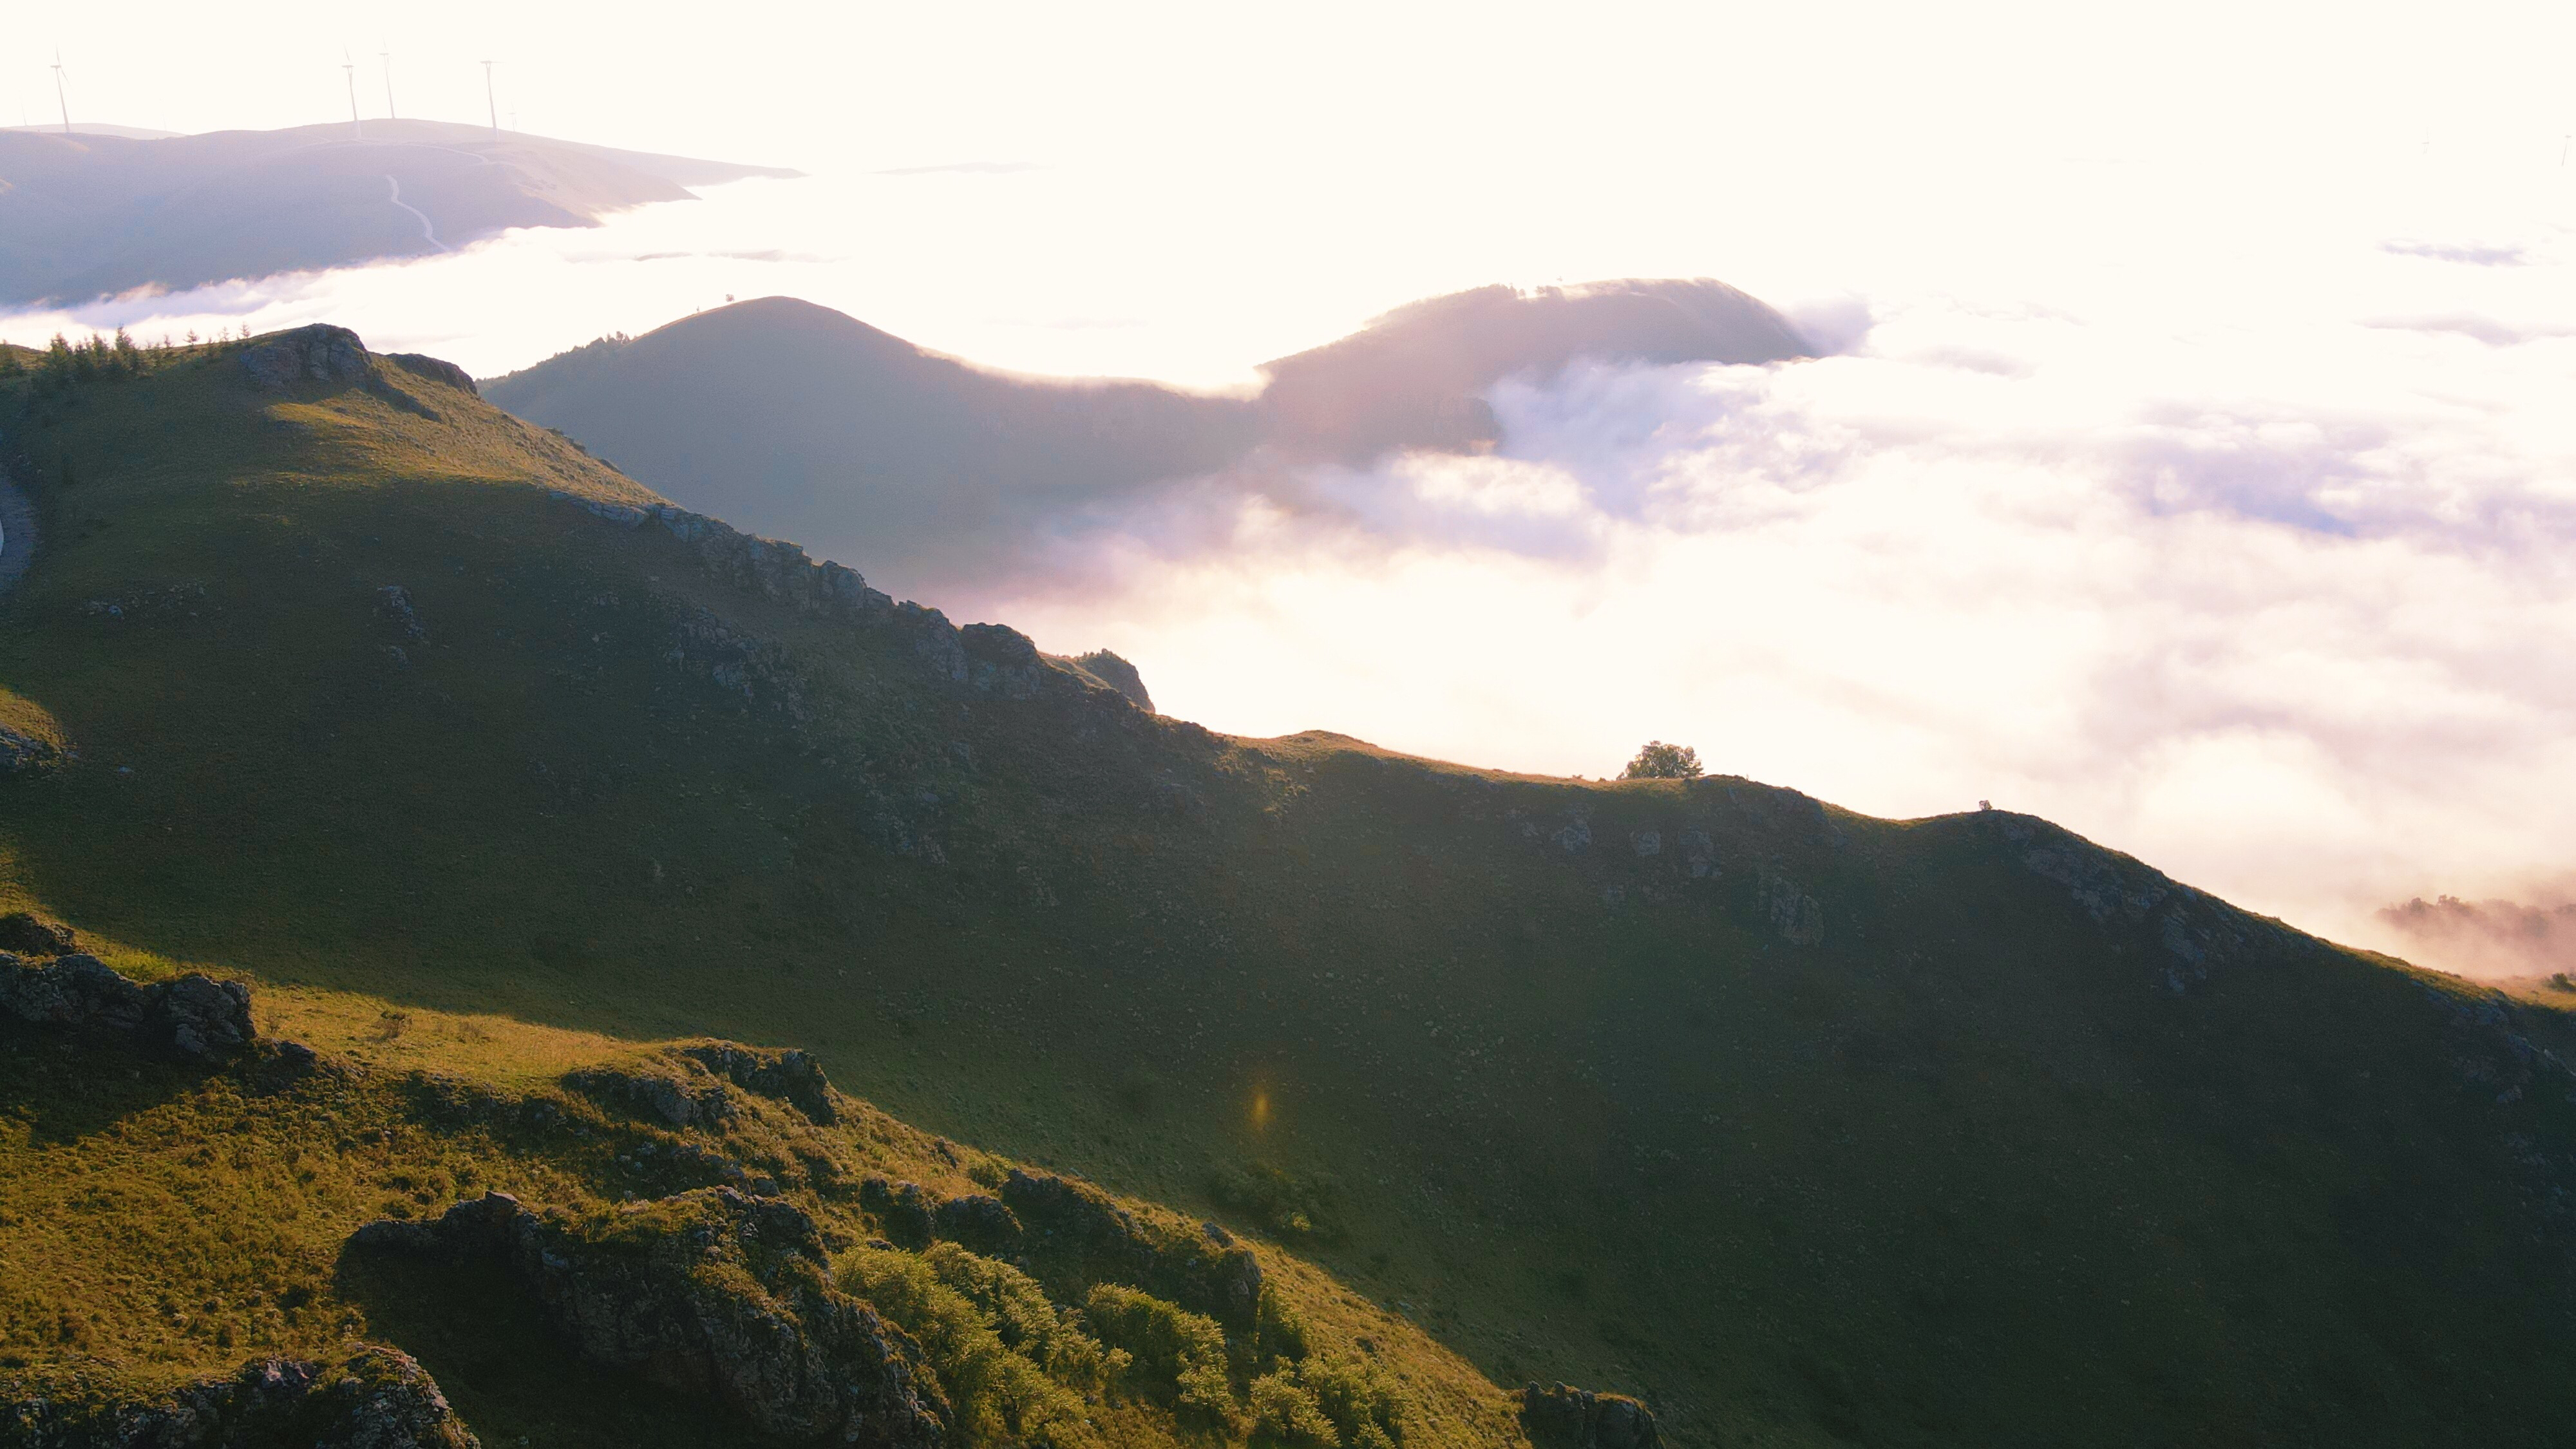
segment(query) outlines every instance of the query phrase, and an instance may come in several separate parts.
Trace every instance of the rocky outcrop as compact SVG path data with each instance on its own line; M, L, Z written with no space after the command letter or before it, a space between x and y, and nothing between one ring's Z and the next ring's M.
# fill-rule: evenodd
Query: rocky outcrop
M1090 1184L1048 1173L1012 1169L1000 1187L1000 1200L1023 1227L1016 1244L1035 1259L1052 1264L1058 1273L1088 1282L1112 1281L1147 1289L1236 1328L1248 1326L1256 1319L1264 1278L1257 1256L1213 1223L1195 1227L1147 1221Z
M362 382L369 376L368 355L358 335L348 329L326 324L313 324L265 337L239 351L239 362L255 386L264 391L283 394L303 384L340 384Z
M565 1075L564 1084L595 1101L678 1129L694 1127L717 1130L735 1120L736 1114L724 1081L692 1059L666 1059L631 1066L581 1069Z
M1007 698L1029 698L1038 691L1044 666L1034 643L1024 635L1002 624L969 624L957 630L958 643L967 663L967 682L980 691L1001 694Z
M0 723L0 776L39 771L56 767L64 762L65 752L49 741Z
M255 1041L248 988L239 982L217 980L195 973L148 984L131 981L88 954L67 954L41 966L13 953L0 952L0 1012L33 1024L108 1032L129 1037L146 1049L208 1064L222 1064L246 1053Z
M0 950L26 957L52 958L74 953L78 948L76 934L67 926L43 920L27 912L19 911L0 915Z
M676 1391L713 1397L760 1433L797 1443L858 1445L870 1449L932 1449L949 1438L951 1413L913 1340L867 1304L832 1286L825 1238L810 1217L791 1204L716 1187L587 1218L530 1211L504 1193L460 1202L435 1222L379 1221L358 1230L350 1249L501 1262L536 1296L553 1327L586 1359Z
M765 1050L722 1041L682 1047L678 1053L745 1090L792 1105L816 1124L831 1125L839 1121L839 1111L833 1100L830 1084L819 1062L801 1049Z
M1623 1395L1593 1393L1560 1383L1547 1390L1532 1382L1521 1393L1521 1421L1535 1449L1659 1449L1663 1442L1655 1415L1640 1401Z
M706 1042L620 1066L582 1069L566 1075L564 1084L596 1101L678 1128L717 1130L735 1121L738 1114L729 1090L736 1088L788 1104L819 1125L830 1125L840 1120L827 1077L813 1057L800 1050L766 1050L725 1042Z
M433 1379L414 1359L394 1349L369 1345L334 1363L269 1358L248 1363L236 1374L150 1395L130 1393L110 1379L77 1374L0 1379L0 1443L34 1449L229 1449L252 1445L287 1445L315 1449L478 1449L479 1441L457 1416Z
M888 628L911 642L914 654L935 677L1009 698L1028 698L1050 687L1098 692L1101 686L1150 712L1151 702L1132 666L1105 651L1085 658L1102 666L1057 667L1018 631L997 624L954 625L941 611L908 601L898 603L841 563L813 560L797 544L748 535L716 519L666 503L626 504L558 491L557 496L599 518L630 528L654 526L691 545L706 573L739 589L803 613ZM781 654L774 646L738 638L711 614L683 624L672 662L687 664L706 656L724 684L755 696L759 662Z
M1080 668L1107 685L1147 713L1154 713L1153 703L1136 666L1104 648L1076 657L1073 662Z
M385 354L386 359L418 377L458 389L470 395L479 396L479 388L471 376L461 367L445 360L414 353Z

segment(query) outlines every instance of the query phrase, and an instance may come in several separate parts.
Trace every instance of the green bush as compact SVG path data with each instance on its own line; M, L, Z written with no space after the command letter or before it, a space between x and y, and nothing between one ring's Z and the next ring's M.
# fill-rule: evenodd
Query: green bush
M1398 1400L1391 1384L1370 1364L1326 1354L1289 1365L1254 1382L1251 1391L1254 1449L1395 1449L1403 1437Z
M1109 1350L1084 1330L1075 1314L1052 1303L1036 1280L1011 1265L971 1253L953 1242L938 1242L929 1247L921 1258L940 1284L964 1297L993 1329L1004 1347L1036 1363L1058 1382L1084 1392L1106 1388L1126 1371L1129 1357L1122 1351Z
M1094 1286L1085 1302L1088 1317L1103 1342L1130 1355L1129 1384L1142 1393L1168 1403L1183 1421L1230 1436L1240 1431L1242 1417L1227 1376L1227 1349L1222 1329L1214 1320L1138 1290L1111 1283Z
M943 1281L937 1269L922 1257L896 1250L864 1249L843 1256L836 1267L842 1288L868 1301L919 1341L955 1411L961 1436L967 1444L1021 1444L1046 1449L1091 1449L1098 1444L1079 1394L1049 1376L1037 1361L1006 1344L996 1321L967 1294Z

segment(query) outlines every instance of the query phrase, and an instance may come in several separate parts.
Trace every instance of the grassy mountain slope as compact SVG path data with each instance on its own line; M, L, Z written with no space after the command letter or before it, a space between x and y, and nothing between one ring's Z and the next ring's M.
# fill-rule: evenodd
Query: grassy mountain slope
M614 150L437 121L370 121L359 138L340 125L153 138L12 129L0 137L0 303L81 300L149 285L172 290L291 271L434 253L515 226L585 226L620 208L688 197L685 187L781 171Z
M1394 756L1331 734L1242 741L1143 713L996 630L961 630L699 526L562 442L384 358L343 379L262 393L232 356L37 398L16 427L47 550L0 607L0 682L79 750L76 763L0 782L0 877L10 895L119 942L139 960L216 962L289 999L637 1041L706 1034L814 1051L841 1086L932 1132L1200 1212L1292 1250L1505 1383L1533 1376L1643 1394L1680 1444L2549 1444L2573 1409L2567 1212L2576 1129L2566 1015L2312 941L2025 816L1876 821L1741 779L1603 784L1525 778ZM412 1032L386 1049L438 1053L491 1054L460 1032Z
M1331 460L1356 465L1404 447L1473 452L1497 446L1501 430L1482 394L1507 375L1552 373L1579 356L1657 362L1772 362L1811 355L1785 319L1757 300L1714 281L1625 281L1523 294L1499 285L1429 300L1392 312L1351 337L1263 365L1268 382L1254 399L1198 395L1142 382L1037 380L996 375L922 350L839 313L789 298L763 298L683 318L637 338L605 338L487 384L492 400L525 418L565 432L681 503L840 556L867 557L904 589L1008 578L1067 536L1197 476L1232 469L1228 487L1275 485L1273 464Z

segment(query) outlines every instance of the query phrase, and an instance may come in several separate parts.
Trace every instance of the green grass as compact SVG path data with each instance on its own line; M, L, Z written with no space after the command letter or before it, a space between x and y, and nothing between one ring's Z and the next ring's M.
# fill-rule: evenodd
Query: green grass
M49 545L0 610L0 683L80 746L79 767L0 785L0 888L99 937L139 972L207 962L253 979L294 1030L385 1073L422 1069L537 1083L614 1043L708 1034L815 1051L843 1087L930 1131L1219 1219L1279 1244L1507 1385L1532 1377L1645 1396L1681 1444L2548 1444L2576 1408L2563 1219L2576 1131L2564 1075L2522 1048L2576 1053L2565 1014L2536 996L2482 1024L2487 993L2288 933L2185 893L2205 978L2167 943L2163 911L2094 917L2052 859L2154 885L2144 869L2003 814L1878 822L1735 778L1583 784L1401 758L1328 734L1236 741L1080 696L1010 700L934 681L900 633L803 617L710 574L687 543L596 519L542 490L633 498L634 486L546 434L422 385L436 423L363 391L262 399L220 360L40 401L24 427ZM705 616L760 652L749 699L710 673ZM398 583L428 636L403 639L376 601Z
M415 1264L342 1250L348 1233L375 1217L431 1217L457 1198L497 1189L637 1234L652 1218L613 1205L700 1185L686 1154L711 1149L781 1181L787 1195L848 1238L875 1232L845 1187L870 1172L920 1182L943 1197L972 1192L1007 1169L847 1099L829 1128L745 1093L735 1095L739 1118L720 1129L670 1130L559 1086L563 1062L652 1070L652 1053L601 1038L471 1036L475 1024L429 1016L398 1032L359 1030L361 1042L475 1039L483 1069L426 1071L356 1050L329 1052L317 1074L283 1083L249 1067L214 1074L146 1059L113 1043L9 1024L0 1035L0 1371L104 1363L145 1387L225 1372L259 1355L328 1357L366 1339L389 1341L421 1358L487 1441L582 1445L740 1443L745 1436L710 1407L581 1365L547 1334L525 1291L495 1268ZM1052 1303L1032 1279L943 1243L925 1253L861 1250L842 1280L923 1338L969 1444L1146 1445L1176 1442L1171 1396L1126 1375L1080 1327L1080 1300ZM1273 1310L1302 1326L1296 1359L1360 1356L1420 1447L1514 1442L1501 1394L1452 1354L1282 1253L1264 1254ZM1259 1344L1215 1336L1212 1393L1239 1443L1250 1430ZM309 993L260 1025L357 1023L372 1002ZM1060 1432L1045 1436L1046 1415L996 1407L1035 1385ZM940 1297L926 1310L908 1287ZM1008 1349L992 1325L1014 1328Z

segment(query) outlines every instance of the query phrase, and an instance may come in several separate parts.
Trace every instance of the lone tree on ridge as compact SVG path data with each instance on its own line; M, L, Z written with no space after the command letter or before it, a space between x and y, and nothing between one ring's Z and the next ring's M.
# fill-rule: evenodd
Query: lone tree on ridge
M1703 769L1694 747L1650 740L1627 765L1621 779L1689 779L1701 777Z

